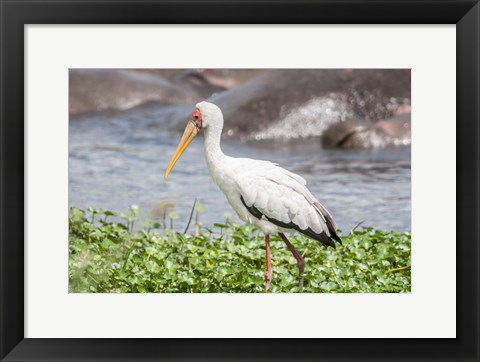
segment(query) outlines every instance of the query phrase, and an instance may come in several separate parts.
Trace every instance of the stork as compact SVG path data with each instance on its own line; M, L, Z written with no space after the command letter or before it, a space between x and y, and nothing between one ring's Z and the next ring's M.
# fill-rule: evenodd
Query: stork
M327 246L335 247L335 242L342 243L336 232L336 224L331 215L323 205L317 200L307 188L305 179L271 162L244 158L229 157L222 152L220 142L224 121L222 112L218 106L204 101L197 104L187 125L179 144L168 165L164 175L166 179L177 161L197 134L203 129L205 133L204 142L204 151L207 165L214 181L223 192L234 210L242 220L260 229L265 235L266 262L265 287L268 291L272 280L272 268L270 248L270 235L277 232L296 259L299 271L299 289L303 291L304 260L287 238L283 232L296 231Z

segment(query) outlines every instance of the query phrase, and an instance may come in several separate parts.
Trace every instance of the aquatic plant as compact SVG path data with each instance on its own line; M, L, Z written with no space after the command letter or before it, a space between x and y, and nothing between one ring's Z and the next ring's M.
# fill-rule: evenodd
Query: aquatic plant
M162 228L159 223L148 223L147 228L134 229L134 224L140 210L134 205L127 214L119 214L111 211L91 209L86 211L71 207L69 218L69 291L74 293L81 292L121 293L204 292L226 293L239 292L264 292L265 253L263 236L251 226L239 225L228 220L208 228L196 226L196 236ZM304 292L323 293L370 293L411 292L411 235L407 232L386 232L363 226L362 230L354 229L342 237L343 244L334 249L325 247L314 241L297 234L291 240L306 261ZM280 238L272 236L271 243L273 270L273 282L268 292L298 292L298 271L295 260ZM197 204L196 211L201 209Z

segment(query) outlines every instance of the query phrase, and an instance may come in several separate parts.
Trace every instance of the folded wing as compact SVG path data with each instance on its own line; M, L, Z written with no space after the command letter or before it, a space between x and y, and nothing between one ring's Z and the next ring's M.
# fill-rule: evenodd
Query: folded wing
M253 216L259 219L263 217L277 226L288 229L294 229L307 236L335 248L335 241L342 243L336 232L336 224L328 211L310 192L306 186L306 182L303 178L269 162L260 161L253 168L250 162L248 171L239 172L239 176L236 181L243 204Z

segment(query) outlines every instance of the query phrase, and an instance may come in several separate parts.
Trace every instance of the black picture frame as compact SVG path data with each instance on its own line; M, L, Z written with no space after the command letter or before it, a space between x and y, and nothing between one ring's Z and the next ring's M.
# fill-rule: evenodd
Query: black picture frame
M84 1L35 1L1 0L1 112L0 135L1 139L0 228L1 285L0 322L0 357L2 361L71 361L189 360L255 361L277 360L360 361L479 361L479 184L479 148L480 10L479 0L443 1L390 1L386 0L364 1L345 0L339 1L251 1L122 1L116 0ZM456 135L457 159L457 208L456 212L457 258L457 339L178 339L24 339L24 146L24 25L29 24L159 24L185 23L303 24L456 24L457 68L457 131ZM445 210L445 218L455 218L453 210ZM298 328L308 321L308 316L302 316Z

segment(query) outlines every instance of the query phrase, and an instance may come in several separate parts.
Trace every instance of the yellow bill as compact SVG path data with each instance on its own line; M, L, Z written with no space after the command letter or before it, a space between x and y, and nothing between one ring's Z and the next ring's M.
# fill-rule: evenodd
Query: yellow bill
M195 122L189 121L186 127L183 135L176 150L171 159L169 163L165 172L164 177L166 179L170 173L174 166L177 161L198 133L198 129L194 123Z

